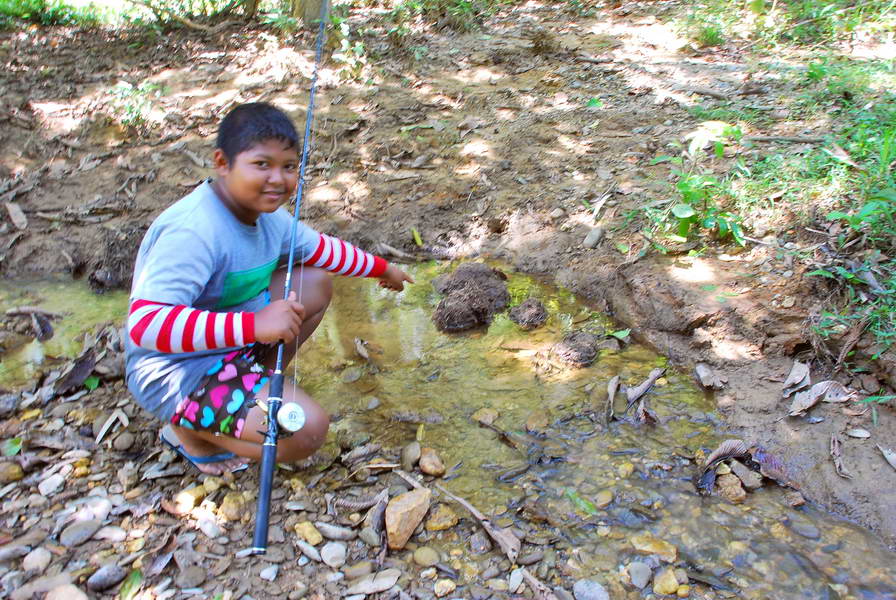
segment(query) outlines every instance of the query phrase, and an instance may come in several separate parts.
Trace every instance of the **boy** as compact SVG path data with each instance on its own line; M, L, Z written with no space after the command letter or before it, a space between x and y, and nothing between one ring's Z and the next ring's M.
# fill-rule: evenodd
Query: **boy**
M166 423L159 437L204 473L216 474L245 468L245 459L260 458L265 412L255 403L267 397L267 384L276 360L275 343L284 342L284 366L320 323L333 293L328 271L344 275L378 277L382 287L397 291L413 281L404 271L347 243L298 224L295 255L298 263L288 298L280 300L286 277L282 268L288 255L292 216L281 206L292 197L298 180L298 132L284 112L264 102L236 106L220 123L214 159L217 180L206 182L158 216L144 236L136 261L127 328L126 370L128 387L142 407ZM277 462L292 462L309 456L324 443L329 421L323 410L294 383L286 382L282 401L298 403L305 411L306 423L298 432L279 440Z

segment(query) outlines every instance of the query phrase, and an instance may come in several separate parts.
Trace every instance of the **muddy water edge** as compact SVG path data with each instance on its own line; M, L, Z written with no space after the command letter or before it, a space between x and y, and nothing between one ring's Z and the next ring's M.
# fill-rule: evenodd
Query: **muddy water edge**
M890 570L894 557L874 534L808 504L793 509L784 498L786 491L768 480L738 505L717 496L701 497L694 488L695 459L728 437L712 400L696 387L689 375L668 370L647 397L660 422L652 427L626 417L605 427L601 420L608 381L617 374L624 385L637 386L655 367L666 367L665 358L626 339L619 349L604 349L591 367L566 369L550 361L549 348L574 328L605 336L613 331L613 323L565 291L508 271L513 306L532 296L545 304L550 316L543 327L524 333L502 312L488 329L454 336L437 332L430 317L439 298L428 282L455 266L447 263L425 263L412 270L418 284L397 297L363 281L338 279L335 301L316 335L304 348L293 375L334 416L330 441L321 454L325 457L366 442L380 443L387 459L415 440L436 450L449 470L442 485L524 539L522 556L532 561L529 569L549 585L569 590L578 579L600 580L616 597L642 597L630 584L629 568L635 561L646 565L658 583L670 567L679 567L677 593L696 598L831 598L882 599L896 597L896 579ZM28 301L65 314L50 345L35 342L4 358L1 374L5 388L21 384L53 363L54 356L74 355L80 347L76 334L125 310L125 295L86 298L79 286L45 282L2 292L3 310ZM514 584L512 571L497 549L471 548L470 538L478 529L470 518L442 531L423 530L411 542L435 549L457 575L458 593L487 586L499 598L507 597L507 581ZM318 479L316 490L338 489L365 495L381 478L349 482L347 468L323 462L322 479L311 470L298 473L300 480ZM412 581L420 576L407 551L398 552ZM227 534L233 539L249 533L248 523L235 523ZM254 474L236 483L241 490L254 490ZM506 436L476 423L486 417ZM359 356L360 343L370 359Z

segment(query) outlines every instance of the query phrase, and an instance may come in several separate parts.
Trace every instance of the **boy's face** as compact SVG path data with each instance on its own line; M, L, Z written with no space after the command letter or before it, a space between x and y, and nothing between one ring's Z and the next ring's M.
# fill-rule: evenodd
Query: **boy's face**
M254 222L261 212L269 213L274 211L287 201L294 191L297 184L298 174L298 153L295 147L287 148L285 143L276 139L271 139L259 143L236 155L230 164L220 149L215 150L214 161L220 184L228 197L224 199L240 220Z

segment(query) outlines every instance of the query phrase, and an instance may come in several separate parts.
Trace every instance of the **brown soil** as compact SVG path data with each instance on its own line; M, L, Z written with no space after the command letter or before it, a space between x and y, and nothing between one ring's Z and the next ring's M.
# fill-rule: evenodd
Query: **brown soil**
M509 310L509 318L524 330L531 330L537 328L546 321L548 314L542 303L535 299L530 298Z
M505 309L510 300L506 284L506 275L497 270L480 263L463 263L451 274L434 279L433 285L437 292L446 296L435 309L433 319L438 329L444 332L458 332L489 325L494 314Z
M606 310L639 340L659 350L684 370L703 360L729 381L715 396L728 424L750 444L761 443L781 456L807 498L879 532L891 545L896 544L896 484L874 443L896 449L896 416L888 404L858 416L848 413L863 405L822 404L811 410L821 423L786 417L788 402L781 399L782 383L794 359L812 360L814 381L829 374L865 394L896 386L896 360L891 349L876 361L874 340L844 331L840 339L823 341L811 336L810 319L822 309L828 293L801 261L799 251L819 241L815 234L781 223L753 223L753 236L763 240L741 249L710 244L700 257L639 256L648 243L624 226L627 213L666 195L669 166L650 162L670 142L680 140L698 124L685 108L698 102L715 102L680 90L683 85L730 91L744 83L749 65L735 51L685 52L656 15L627 6L625 13L608 11L589 19L560 14L555 7L510 9L488 23L490 36L433 32L412 42L426 45L428 55L418 63L374 31L364 42L377 64L368 68L371 86L339 81L339 65L327 60L322 75L303 217L311 226L372 249L382 242L405 253L420 253L409 232L419 230L426 255L441 258L493 257L524 271L549 277ZM43 29L0 34L0 88L0 200L21 206L29 223L21 230L5 217L0 228L0 274L6 278L66 275L85 276L99 289L126 285L140 237L155 216L208 175L216 123L233 103L261 100L276 102L303 123L314 44L309 33L278 40L260 31L235 26L217 33L172 32L159 41L147 34ZM163 84L167 91L153 105L151 126L141 133L117 124L109 90L120 80ZM874 430L874 440L842 438L844 461L854 478L838 478L829 455L829 438L857 425ZM764 95L734 101L772 107L788 86L752 73L752 82L766 87ZM595 222L585 203L609 196L598 219L607 233L594 249L581 243ZM831 367L844 349L854 351L849 364L865 373L855 377ZM781 136L813 125L779 121L760 134ZM601 109L585 107L593 96L601 98ZM647 11L663 11L662 3L648 3ZM618 249L623 242L633 249L623 256Z

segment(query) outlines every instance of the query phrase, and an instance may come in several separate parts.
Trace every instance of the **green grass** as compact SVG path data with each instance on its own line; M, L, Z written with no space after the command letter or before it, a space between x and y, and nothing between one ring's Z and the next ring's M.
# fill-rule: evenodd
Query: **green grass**
M91 4L77 6L62 0L0 0L0 27L13 27L18 23L27 23L47 26L58 25L96 26L102 23L104 18L104 13L98 6Z

